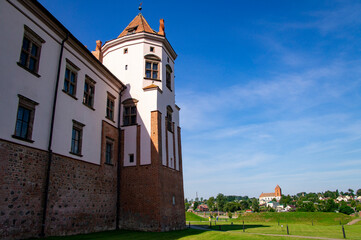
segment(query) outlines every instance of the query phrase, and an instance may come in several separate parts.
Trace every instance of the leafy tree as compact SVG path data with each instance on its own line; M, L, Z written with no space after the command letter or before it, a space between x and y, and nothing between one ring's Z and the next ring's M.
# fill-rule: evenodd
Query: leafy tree
M360 213L361 209L361 204L358 204L356 207L356 211L359 211Z
M217 205L217 209L220 211L223 211L224 207L226 203L226 197L221 193L219 193L216 198Z
M209 210L213 211L214 209L215 198L214 197L210 197L207 201L207 203Z
M352 200L351 203L351 207L356 207L356 203L357 204L355 200Z
M332 199L327 199L329 200L325 201L324 206L322 210L324 212L334 212L338 209L339 205Z
M315 212L315 210L316 210L313 202L307 202L300 204L300 205L297 209L298 212Z
M354 196L354 190L352 189L348 189L349 193L349 195Z
M241 210L245 210L249 208L249 204L248 201L242 201L241 200L240 205Z
M193 204L193 210L196 211L199 204L199 203L195 201Z
M350 207L346 205L341 205L339 209L339 212L342 213L349 215L355 212L354 211L351 207Z
M232 217L232 213L230 212L228 212L228 216L231 220Z
M357 192L356 191L357 196L361 196L361 189L358 189Z
M191 204L187 202L185 202L185 210L187 211L189 208Z
M186 197L184 201L186 203L188 203L188 199Z
M229 212L233 212L237 211L240 207L240 205L238 203L234 202L230 202L226 203L226 204L224 208L225 211Z
M254 212L259 212L260 210L258 201L255 197L252 201L252 208Z

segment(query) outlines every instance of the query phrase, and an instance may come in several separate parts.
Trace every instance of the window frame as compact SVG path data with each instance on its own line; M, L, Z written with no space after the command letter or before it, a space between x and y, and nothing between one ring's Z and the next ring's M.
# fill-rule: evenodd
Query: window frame
M172 71L173 73L172 69L168 63L166 66L166 86L171 92L172 90Z
M167 125L167 130L173 133L174 132L173 125L173 120L172 122L173 115L172 117L173 113L173 110L168 104L167 109L167 113L166 117Z
M85 77L83 95L83 104L93 110L96 110L94 109L95 97L95 86L96 82L91 78L87 75ZM86 85L88 85L88 89L86 92Z
M114 140L107 137L106 136L105 149L105 161L104 163L109 165L113 165L114 159ZM108 145L110 145L110 149L108 152ZM110 155L110 156L108 155L109 153Z
M161 66L161 59L157 56L153 54L148 54L143 58L145 58L144 73L144 78L158 81L162 81L160 80ZM154 65L158 65L157 69L154 69ZM147 76L148 71L150 73L150 77ZM154 73L156 73L156 78L153 77ZM148 68L147 64L150 64L150 68Z
M112 93L107 92L106 110L106 118L114 122L115 105L115 101L116 97L111 94ZM113 105L110 104L110 107L108 103L112 103ZM112 109L111 107L112 105ZM110 113L112 114L109 114Z
M75 120L71 120L73 121L73 124L71 136L71 143L70 152L68 153L82 157L84 155L80 154L82 153L83 132L83 129L85 125ZM72 139L74 138L73 133L74 135L74 131L76 131L80 134L78 134L79 139ZM76 141L78 143L77 148L78 151L76 151L75 144L72 143Z
M19 94L18 95L19 100L18 107L16 117L14 133L12 136L13 138L25 141L32 143L34 142L32 139L33 127L35 115L35 106L39 104L38 103L30 99ZM26 131L26 136L24 137L22 136L23 124L26 121L23 121L24 113L22 115L22 119L19 119L19 109L23 109L29 111L28 114L28 121L25 123L27 124ZM18 127L17 128L19 120L21 121L20 133L17 131Z
M40 77L41 76L37 73L39 72L39 67L41 51L42 45L46 42L41 37L28 27L29 26L24 25L24 31L19 60L17 63L18 65L31 73L38 77ZM28 41L28 45L27 49L24 49L24 42L26 38ZM33 50L33 46L37 47L37 50L36 55L33 55L32 50ZM31 58L34 62L33 69L30 68L31 64ZM24 63L24 54L26 58Z
M77 100L76 96L77 90L78 75L78 71L81 69L77 67L77 66L70 61L71 60L66 59L66 64L64 76L64 82L62 91L68 95L72 97ZM74 83L71 82L71 74L74 74L75 78ZM72 85L74 90L73 89L73 94L70 93L70 85ZM69 79L67 79L67 71L69 71ZM66 84L68 89L65 89L65 86Z
M138 100L129 98L122 102L123 106L123 126L128 126L137 125L137 106ZM133 118L131 117L134 117L134 121L132 120ZM134 111L131 110L134 109Z

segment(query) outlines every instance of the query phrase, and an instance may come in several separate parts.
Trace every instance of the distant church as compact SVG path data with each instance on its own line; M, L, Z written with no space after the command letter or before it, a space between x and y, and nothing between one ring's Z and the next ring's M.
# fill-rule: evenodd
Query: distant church
M0 30L2 34L0 63L1 67L0 98L0 239L28 238L42 236L67 235L117 229L128 229L146 231L167 231L185 228L181 140L181 130L179 120L179 108L175 102L174 66L177 55L165 35L164 21L160 20L159 31L153 30L140 12L117 37L104 43L97 41L95 51L91 52L36 0L0 0Z
M281 189L279 185L277 185L274 193L262 193L259 197L259 202L260 204L264 204L275 199L277 200L277 203L281 198L282 194Z

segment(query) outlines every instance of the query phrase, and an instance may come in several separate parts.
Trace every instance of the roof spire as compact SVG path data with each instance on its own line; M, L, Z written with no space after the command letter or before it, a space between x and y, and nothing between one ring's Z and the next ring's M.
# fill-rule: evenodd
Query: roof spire
M142 9L142 2L141 2L138 8L140 12Z

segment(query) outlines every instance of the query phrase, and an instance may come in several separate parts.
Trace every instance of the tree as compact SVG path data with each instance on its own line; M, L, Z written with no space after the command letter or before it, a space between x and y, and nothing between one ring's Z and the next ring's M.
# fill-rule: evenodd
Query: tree
M361 189L358 189L357 192L357 196L361 196Z
M238 210L239 208L239 204L235 202L230 202L226 203L226 204L224 208L225 211L230 212L234 212Z
M252 200L252 208L254 212L259 212L260 211L259 206L258 200L255 198Z
M199 203L195 201L193 204L193 210L196 211L199 204Z
M226 197L221 193L219 193L216 198L217 205L217 209L220 211L223 211L224 207L226 203Z
M349 195L354 196L354 190L352 189L348 189L349 193Z
M228 216L231 220L232 217L232 213L230 212L228 212Z
M186 202L185 203L185 210L187 211L189 209L190 205L190 203Z
M248 201L242 201L241 200L240 205L241 210L245 210L249 208L249 204Z
M209 210L213 211L214 209L215 198L214 197L210 197L207 201L207 203Z
M351 207L350 207L346 205L341 205L339 209L339 212L342 213L349 215L355 212L354 211Z

